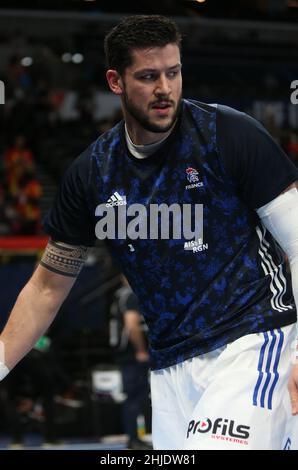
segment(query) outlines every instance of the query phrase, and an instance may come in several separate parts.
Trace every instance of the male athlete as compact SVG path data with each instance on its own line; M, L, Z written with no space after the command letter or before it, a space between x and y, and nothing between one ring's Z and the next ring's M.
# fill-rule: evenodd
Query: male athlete
M28 352L51 323L73 284L96 237L101 237L105 223L108 227L106 243L138 297L141 310L149 328L153 417L153 441L155 449L280 449L298 446L293 433L298 424L298 381L296 307L298 300L298 193L295 185L298 178L297 170L260 124L245 114L221 105L209 105L182 98L181 58L180 53L181 37L176 25L165 16L137 16L127 17L108 33L105 39L105 49L108 65L106 76L111 90L121 98L124 120L98 138L69 168L45 224L45 229L51 238L38 268L20 294L1 337L1 370L2 378ZM203 229L198 235L164 236L166 222L172 228L181 211L183 224L190 213L183 209L190 207L196 222L201 220ZM174 216L152 228L151 208L172 207ZM285 252L290 265L292 280L286 269Z

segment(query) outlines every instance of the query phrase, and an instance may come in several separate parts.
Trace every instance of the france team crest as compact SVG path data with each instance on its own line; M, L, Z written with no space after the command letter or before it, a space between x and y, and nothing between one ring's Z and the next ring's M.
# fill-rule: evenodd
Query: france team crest
M199 174L197 170L193 168L189 167L186 170L186 174L187 178L190 183L194 183L199 181Z

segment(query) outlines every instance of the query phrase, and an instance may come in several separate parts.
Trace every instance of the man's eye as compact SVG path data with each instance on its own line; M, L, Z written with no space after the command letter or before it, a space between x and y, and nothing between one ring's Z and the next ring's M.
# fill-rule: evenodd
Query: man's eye
M141 78L141 80L152 80L156 77L152 74L145 74L147 75L143 75L139 78Z
M170 78L174 78L176 75L177 77L178 71L172 71L168 73L168 77Z

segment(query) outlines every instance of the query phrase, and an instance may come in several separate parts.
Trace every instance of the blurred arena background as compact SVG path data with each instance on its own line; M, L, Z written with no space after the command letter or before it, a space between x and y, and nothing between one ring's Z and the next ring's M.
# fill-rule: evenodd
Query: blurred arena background
M50 206L65 169L96 137L121 119L120 102L107 90L102 38L121 16L137 13L161 13L175 18L184 35L183 52L184 96L211 103L216 102L247 112L261 121L292 159L298 165L298 106L293 99L296 79L298 89L298 0L161 0L154 2L145 0L117 2L102 0L44 0L26 1L2 0L0 6L0 79L4 85L4 104L0 104L0 327L3 327L18 293L33 271L47 240L42 228L42 219ZM121 322L112 308L116 291L121 285L120 274L109 257L104 246L99 243L93 250L76 284L51 328L36 349L47 355L53 376L62 388L55 390L54 411L57 441L63 440L62 448L125 448L121 409L123 402L117 350ZM40 395L26 379L8 386L5 380L0 386L0 448L8 448L13 441L10 431L10 414L7 410L14 406L22 419L22 434L27 448L38 448L43 442L44 410ZM139 436L150 436L150 403L139 418ZM11 400L10 387L14 387L16 401Z

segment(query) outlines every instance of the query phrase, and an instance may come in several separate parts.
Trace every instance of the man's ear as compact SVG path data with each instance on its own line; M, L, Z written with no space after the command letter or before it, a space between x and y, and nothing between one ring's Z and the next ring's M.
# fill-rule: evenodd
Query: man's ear
M108 82L109 88L110 86L111 91L117 95L121 95L123 92L123 85L121 77L117 71L113 69L109 69L106 73L106 78Z

